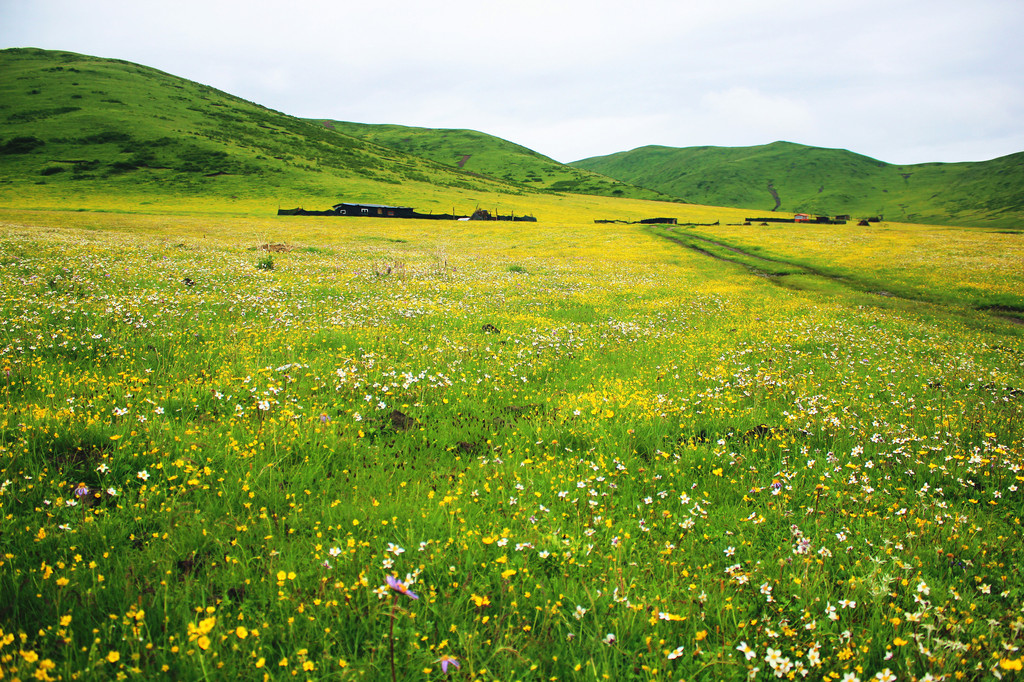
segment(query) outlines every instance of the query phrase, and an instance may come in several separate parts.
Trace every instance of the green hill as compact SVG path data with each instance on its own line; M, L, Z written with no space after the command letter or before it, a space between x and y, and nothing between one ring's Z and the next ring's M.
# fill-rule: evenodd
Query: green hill
M334 199L386 203L389 190L402 186L404 196L454 189L520 195L523 189L395 150L254 104L210 87L129 62L27 48L0 50L0 201L30 193L44 205L71 203L85 195L114 194L192 197L275 198L287 206L304 203L315 209Z
M649 147L564 165L521 146L480 132L305 120L283 114L201 84L129 62L30 48L0 49L0 202L28 207L74 207L106 201L120 209L153 201L275 202L284 207L323 208L339 200L407 204L424 211L447 212L457 203L470 210L475 203L550 204L564 194L664 200L772 211L881 216L893 220L945 223L1006 225L1024 223L1024 153L980 163L892 165L843 150L823 149L782 142L752 148L687 148Z
M786 142L751 147L703 147L677 148L650 146L606 156L579 160L572 165L669 194L694 203L747 208L754 212L777 211L835 215L882 216L890 220L947 224L973 224L1006 225L1024 223L1024 152L978 163L933 163L901 166L893 165L845 150L817 148Z
M321 120L323 126L403 152L432 160L442 164L537 190L657 200L675 200L661 192L643 188L587 170L560 163L525 147L485 133L461 129L440 129Z

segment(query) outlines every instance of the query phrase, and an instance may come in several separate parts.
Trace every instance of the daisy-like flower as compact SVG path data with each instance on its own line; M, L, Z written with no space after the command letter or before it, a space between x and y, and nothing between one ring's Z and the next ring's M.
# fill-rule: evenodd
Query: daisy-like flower
M897 678L895 674L888 668L886 668L882 671L875 674L875 679L881 682L894 682Z
M409 589L402 581L390 575L386 575L386 581L389 588L397 593L405 595L415 600L419 598L416 594Z
M442 655L438 660L441 666L443 673L447 674L450 666L457 670L461 667L459 662L454 656L446 655Z
M776 668L780 663L782 659L782 651L768 647L764 660L773 668Z
M575 610L574 615L577 620L581 620L588 610L580 605L577 605Z
M844 675L841 682L861 682L859 677L855 673L849 672Z
M682 656L684 652L684 646L680 646L675 649L667 654L667 657L669 660L673 660Z
M149 479L150 475L147 470L142 470L137 473L137 478L142 479L140 480L146 481Z
M342 552L342 550L338 547L331 547L328 551L328 552L331 557L335 557L339 556Z
M747 661L754 659L756 655L756 653L745 641L741 641L739 645L735 648L739 651L743 653Z
M400 554L405 552L404 548L394 544L394 543L389 542L387 547L386 552L392 553L396 556L400 555Z
M820 644L816 641L809 649L807 653L808 664L812 666L816 667L821 665L820 648Z

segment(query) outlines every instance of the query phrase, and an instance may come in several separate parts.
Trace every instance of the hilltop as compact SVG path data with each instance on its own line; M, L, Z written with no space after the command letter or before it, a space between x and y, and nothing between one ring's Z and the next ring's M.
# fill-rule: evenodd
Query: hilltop
M646 146L630 151L576 161L571 164L697 203L748 208L752 211L806 212L832 215L881 216L888 220L950 224L1018 224L1024 217L1024 199L1019 192L1024 185L1024 152L982 162L896 165L840 149L823 149L783 141L760 146L731 148L706 146L685 148Z
M0 50L0 199L31 193L58 205L98 193L236 199L259 197L290 204L332 202L342 196L354 201L380 201L390 188L402 187L401 197L420 196L430 209L431 198L441 193L523 194L522 188L415 156L278 112L213 88L137 64L70 53L26 48Z
M495 136L473 130L428 128L381 124L371 124L329 120L321 120L323 126L406 153L435 161L442 164L535 190L668 201L681 201L676 198L655 190L640 187L587 170L560 163L535 151Z

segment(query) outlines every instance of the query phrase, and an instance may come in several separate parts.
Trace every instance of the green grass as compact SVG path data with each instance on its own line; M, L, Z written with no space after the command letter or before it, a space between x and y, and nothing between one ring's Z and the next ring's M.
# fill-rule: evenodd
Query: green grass
M713 147L677 148L650 146L606 156L581 160L570 164L697 203L749 208L751 218L769 214L777 205L772 189L779 196L778 210L790 213L803 212L827 215L850 214L860 218L879 216L891 221L969 225L1020 226L1024 221L1024 209L1019 190L1024 182L1023 153L977 163L933 163L897 166L841 149L825 149L785 142L777 142L767 145L735 148Z
M1024 244L1016 233L952 227L941 228L881 223L865 228L857 226L779 226L772 228L737 225L724 225L695 228L652 228L653 232L683 245L703 250L716 257L739 264L783 286L805 287L814 280L816 289L837 288L865 295L872 304L907 305L928 304L945 308L951 314L962 314L971 319L978 310L1018 321L1024 318L1024 284L1015 265L1021 258Z
M400 187L430 188L432 204L446 211L451 205L436 201L444 191L522 194L521 189L396 151L271 110L214 89L140 65L70 53L18 48L0 51L0 201L26 205L26 193L47 208L65 207L88 196L127 195L158 201L163 197L277 201L284 207L326 208L340 200L386 202L388 193L409 193Z
M410 205L425 213L471 212L478 206L523 215L523 198L572 192L638 199L669 199L663 195L563 165L511 143L479 133L409 129L402 133L445 143L432 152L430 143L403 145L387 134L394 128L301 120L211 88L137 64L64 52L17 48L0 51L0 202L21 207L56 209L83 206L95 209L119 197L115 211L166 211L182 199L244 213L260 202L264 211L297 207L324 209L341 200ZM450 150L466 147L475 156L462 170Z
M646 189L575 167L559 163L534 151L508 141L480 132L468 130L420 128L394 125L366 124L326 120L321 123L332 129L413 155L505 181L527 189L641 199L673 201L673 198L651 189Z
M0 242L0 665L11 678L109 679L144 675L155 679L441 679L443 655L460 663L452 679L746 680L752 668L803 666L811 679L873 678L888 669L904 680L1007 675L1020 664L1022 469L1024 462L1022 329L982 311L864 305L857 290L797 290L661 238L640 226L575 223L504 225L368 219L340 230L319 220L5 211ZM844 231L847 270L904 253L907 282L945 287L940 264L958 252L958 282L1019 289L1020 271L988 278L993 240L1016 238L973 230L909 228L882 257L881 225L873 240L854 247L856 230ZM744 231L721 226L698 233L749 250ZM770 232L760 255L786 261L785 240ZM268 270L255 268L263 244L284 244ZM808 263L821 263L823 250L804 253Z

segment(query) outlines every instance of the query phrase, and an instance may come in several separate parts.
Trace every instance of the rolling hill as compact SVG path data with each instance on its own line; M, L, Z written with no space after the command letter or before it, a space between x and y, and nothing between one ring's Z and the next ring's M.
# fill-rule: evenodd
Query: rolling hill
M403 152L432 160L436 162L536 190L669 201L681 201L676 198L654 190L643 188L590 171L560 163L528 148L482 132L460 129L441 129L322 120L321 124L329 128Z
M325 208L339 201L409 204L424 212L449 212L459 203L461 211L472 211L475 205L507 204L515 212L516 197L572 193L680 202L672 197L558 163L518 145L483 133L365 125L292 117L201 84L134 63L70 53L27 48L0 49L0 201L31 198L33 207L77 207L85 197L111 196L132 197L141 205L152 203L149 199L175 197L197 201L265 199L285 207Z
M697 147L691 148L647 147L565 165L511 142L476 131L417 128L295 118L207 86L130 62L34 48L0 49L0 203L25 207L54 208L108 204L117 211L160 202L218 205L264 202L286 207L324 208L338 201L409 204L424 212L471 211L474 205L503 206L521 214L531 206L554 210L570 199L602 219L682 214L685 203L771 211L882 216L890 220L960 224L1017 225L1024 223L1024 152L986 162L897 166L843 150L816 148L785 142L746 148ZM597 201L600 197L640 200L633 204Z
M786 142L775 142L767 145L750 147L702 147L680 148L649 146L615 154L576 161L572 165L669 194L696 203L747 208L755 212L773 211L802 212L832 215L879 216L895 221L964 224L1012 225L1024 223L1024 152L977 163L933 163L897 166L845 150L817 148Z
M72 204L84 195L115 193L162 196L243 198L263 197L290 205L305 203L317 209L341 199L382 202L393 188L402 187L404 196L440 194L455 191L522 195L523 188L405 153L266 108L215 89L144 66L118 60L28 48L0 50L0 200L30 193L53 205ZM439 198L438 208L451 208Z

